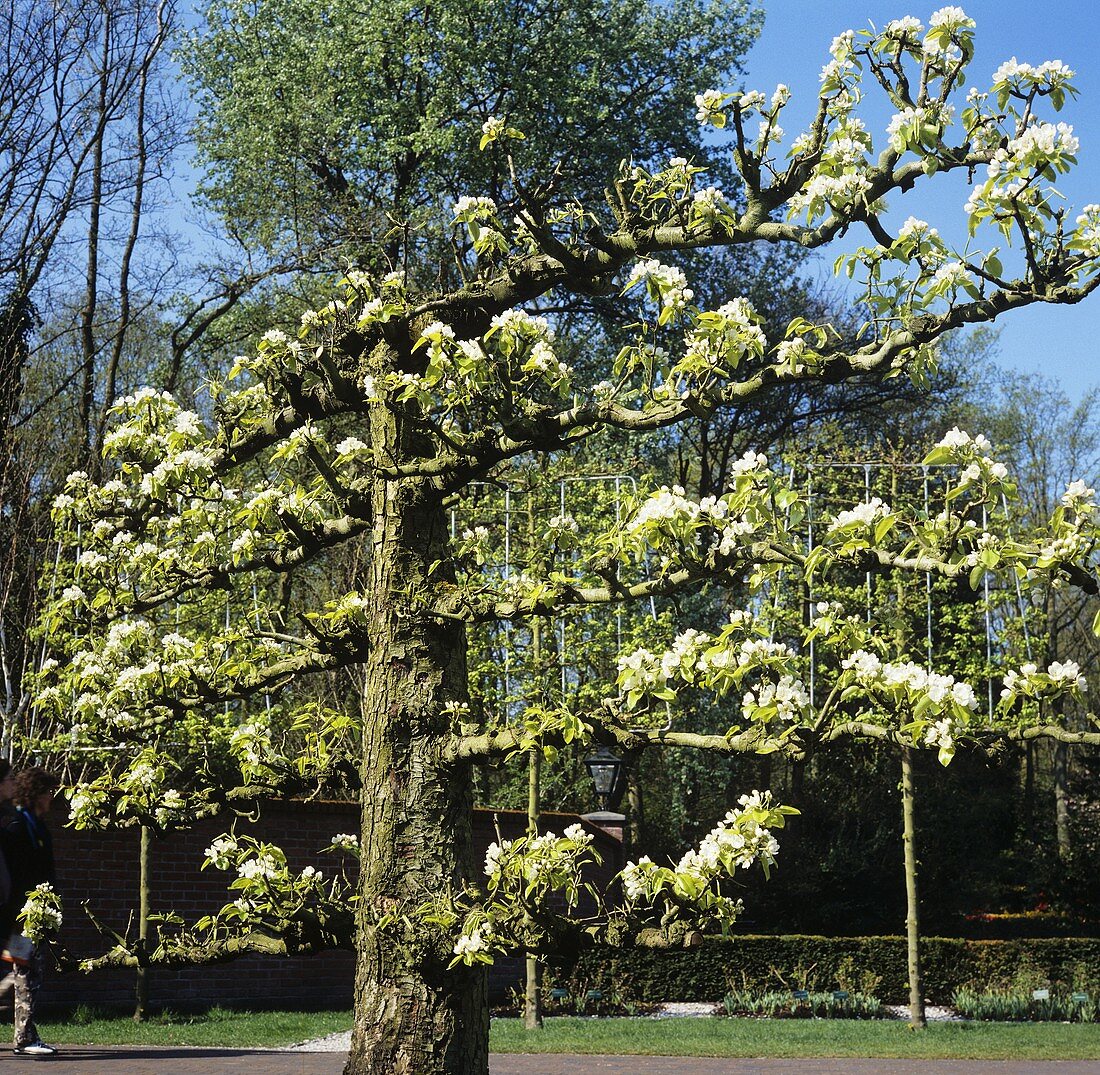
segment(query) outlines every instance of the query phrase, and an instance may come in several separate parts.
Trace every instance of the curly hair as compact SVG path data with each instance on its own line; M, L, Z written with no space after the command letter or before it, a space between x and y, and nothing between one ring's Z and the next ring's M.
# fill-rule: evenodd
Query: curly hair
M39 796L48 792L55 792L60 784L59 778L42 767L32 767L18 772L15 778L15 789L13 798L16 804L25 807L31 806Z

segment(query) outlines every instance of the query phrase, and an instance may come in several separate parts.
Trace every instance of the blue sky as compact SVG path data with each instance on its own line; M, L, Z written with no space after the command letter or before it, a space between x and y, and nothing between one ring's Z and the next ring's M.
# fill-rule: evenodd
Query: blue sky
M1100 202L1100 5L1086 0L1045 0L1037 3L1020 0L964 0L959 5L977 22L976 53L967 84L986 88L999 63L1014 56L1022 62L1063 61L1077 72L1078 99L1068 103L1058 118L1072 124L1081 142L1078 167L1057 184L1070 206L1077 209L1090 202ZM771 92L777 83L787 83L795 95L782 121L789 138L803 128L813 105L820 67L827 61L831 37L845 29L864 29L872 20L878 27L893 18L914 14L925 23L941 3L908 4L901 0L765 0L766 19L761 37L747 57L746 87ZM1022 371L1041 373L1059 382L1070 399L1077 400L1093 385L1100 385L1100 291L1075 307L1032 307L1011 313L1001 320L999 362ZM946 236L963 235L965 188L957 177L941 177L908 195L891 199L891 211L928 219ZM861 111L880 144L891 109L876 107L884 96L874 86L868 94L868 107ZM862 232L851 245L866 241ZM839 248L827 256L830 265Z

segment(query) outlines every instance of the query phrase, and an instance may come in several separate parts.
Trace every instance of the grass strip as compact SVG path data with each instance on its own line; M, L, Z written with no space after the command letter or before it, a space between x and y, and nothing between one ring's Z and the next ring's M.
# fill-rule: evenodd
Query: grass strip
M162 1012L138 1024L126 1015L79 1007L68 1017L57 1016L37 1021L43 1039L52 1044L226 1047L233 1048L280 1047L350 1029L353 1017L349 1011L293 1012L283 1011L234 1011L216 1007L200 1013Z
M710 1019L593 1019L560 1017L548 1019L542 1031L526 1032L518 1019L495 1019L491 1027L491 1049L496 1052L790 1058L813 1057L859 1057L953 1059L1100 1059L1100 1024L936 1023L918 1034L899 1021ZM139 1024L126 1016L79 1008L67 1018L54 1017L39 1023L44 1040L59 1044L178 1046L241 1048L279 1047L350 1029L352 1018L349 1011L297 1012L275 1011L253 1012L215 1008L201 1013L163 1012Z
M937 1023L918 1033L899 1021L807 1020L767 1020L732 1018L633 1019L625 1018L591 1019L560 1017L548 1019L542 1031L525 1032L521 1019L494 1019L490 1038L492 1051L504 1053L571 1053L578 1054L796 1058L876 1057L880 1058L1072 1060L1100 1058L1100 1024Z

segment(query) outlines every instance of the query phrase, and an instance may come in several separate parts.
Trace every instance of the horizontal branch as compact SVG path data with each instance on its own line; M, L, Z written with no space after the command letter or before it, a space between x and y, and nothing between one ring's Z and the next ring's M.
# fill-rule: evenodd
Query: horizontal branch
M283 575L310 563L319 556L366 532L371 524L369 520L345 516L340 518L327 520L309 530L293 531L301 543L291 548L270 552L235 563L228 560L205 566L191 575L182 578L175 584L144 596L136 596L125 603L125 614L152 610L195 590L218 589L234 578L264 570Z
M136 943L131 950L118 945L101 956L78 959L63 951L56 952L61 970L74 970L86 973L108 968L169 967L208 965L227 962L246 956L264 956L285 957L311 955L336 948L353 949L351 937L337 943L337 938L292 939L259 932L253 932L243 936L224 939L203 944L162 945L146 953Z
M867 721L848 720L820 730L808 726L797 730L783 741L767 735L766 729L755 727L730 735L656 729L651 730L601 726L594 737L627 752L653 747L676 747L728 754L779 753L796 760L805 760L813 750L848 740L866 740L931 750L895 728ZM445 760L488 760L503 757L530 746L530 733L510 728L474 735L454 736L445 753ZM962 732L961 745L972 739L982 748L1001 742L1023 742L1046 739L1072 744L1100 746L1100 731L1072 731L1053 724L1008 729L980 729ZM552 733L538 742L561 747L566 745L560 736ZM1100 718L1089 718L1099 725Z

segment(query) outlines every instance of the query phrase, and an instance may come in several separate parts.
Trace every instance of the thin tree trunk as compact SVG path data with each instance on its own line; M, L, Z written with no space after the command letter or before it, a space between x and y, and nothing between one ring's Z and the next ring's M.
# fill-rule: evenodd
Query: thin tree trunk
M432 617L425 612L434 588L449 575L449 529L437 492L418 479L377 479L372 495L373 525L367 628L369 632L362 740L362 858L357 915L358 943L353 1036L344 1075L486 1075L488 1068L488 1010L484 967L448 966L454 955L450 933L423 926L378 928L378 918L392 912L399 921L424 903L459 892L474 880L471 824L472 794L469 765L441 760L452 730L445 703L466 701L465 627L457 620ZM380 458L409 458L417 449L398 425L398 418L379 409L371 419L371 440Z
M148 157L146 123L146 107L150 70L165 38L164 4L162 0L156 12L157 32L144 57L138 78L135 121L135 145L136 171L134 177L129 231L123 250L119 270L119 300L118 321L104 379L104 407L98 418L92 452L92 459L101 458L108 409L116 398L118 375L122 360L126 335L130 326L131 308L130 278L132 260L138 241L144 208L144 197Z
M149 827L142 825L140 837L138 934L144 948L148 940L150 907L150 855L151 833ZM140 965L136 970L134 1022L143 1022L148 1015L149 969Z
M113 22L109 8L104 10L102 55L97 106L99 132L93 147L86 262L85 295L83 307L80 312L81 376L82 383L79 410L79 418L83 467L96 477L99 471L99 461L93 452L94 435L93 428L96 347L95 328L99 282L99 247L104 165L104 131L107 120L111 45Z
M1030 823L1034 815L1035 761L1035 742L1029 741L1026 746L1024 757L1024 777L1023 802L1025 819Z
M542 965L536 954L528 951L525 957L525 986L524 1025L526 1030L537 1030L543 1028L542 997ZM538 836L541 806L540 795L542 753L536 746L529 753L528 809L527 826L528 835L533 838ZM539 702L545 704L547 697L543 661L541 620L536 617L532 622L531 659L537 686L537 697ZM535 529L534 494L528 490L527 500L527 536L529 545L533 550L535 539Z
M1063 865L1067 864L1070 857L1071 849L1068 809L1068 746L1057 741L1053 746L1051 767L1055 812L1055 830L1058 858ZM1047 663L1060 657L1060 635L1055 593L1052 589L1047 596ZM1060 698L1051 704L1053 721L1060 724L1064 721L1064 707Z
M910 1025L921 1030L926 1026L921 969L918 881L918 863L915 845L914 794L911 748L902 746L902 784L903 834L907 908L906 928L907 938L907 959L910 996Z
M918 860L915 843L914 785L911 748L904 745L901 749L901 788L903 824L904 865L906 889L907 913L906 917L907 963L910 997L910 1026L918 1030L926 1027L921 968L918 874ZM903 581L899 575L895 586L897 631L896 640L898 659L903 659L906 651L906 632L903 612L905 591ZM891 468L891 502L898 503L898 472L896 467Z
M526 1029L534 1030L543 1028L542 1000L542 963L533 952L527 952L525 960L525 995L524 1024ZM540 816L540 796L541 752L538 748L532 748L529 755L528 820L528 835L537 836Z

